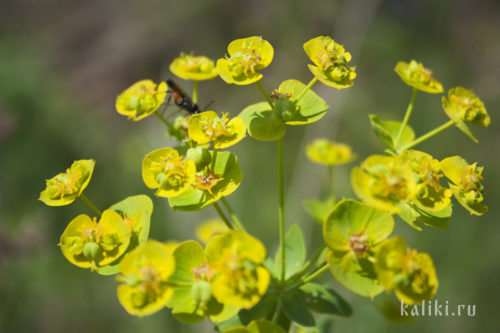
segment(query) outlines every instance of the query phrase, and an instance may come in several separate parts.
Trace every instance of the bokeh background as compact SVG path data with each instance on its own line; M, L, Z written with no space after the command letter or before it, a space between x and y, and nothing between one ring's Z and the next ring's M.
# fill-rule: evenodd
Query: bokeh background
M500 128L497 110L500 106L500 3L496 0L325 0L257 1L86 0L0 0L0 332L212 332L209 322L191 326L177 323L166 310L142 319L127 315L116 299L116 280L76 268L65 260L56 244L67 223L79 213L91 213L80 201L62 208L46 207L37 199L45 180L66 169L75 159L90 158L97 160L94 176L85 194L103 209L131 194L150 194L155 204L150 237L160 240L192 240L197 223L216 215L212 207L195 214L172 212L165 200L154 197L141 180L141 160L148 151L171 144L161 123L150 117L136 124L115 113L114 102L118 93L134 82L147 77L157 81L171 76L167 66L181 51L207 55L215 59L224 55L228 43L234 39L260 34L275 47L275 56L261 83L269 91L290 77L307 83L311 78L302 44L317 35L330 35L351 51L358 74L354 86L340 92L317 83L313 89L332 106L327 115L318 123L288 129L285 145L286 217L288 227L297 222L305 231L312 252L319 245L320 227L303 212L301 201L323 195L326 170L309 162L304 155L305 144L319 135L351 144L361 159L384 148L369 129L368 114L377 113L386 119L401 120L412 92L392 71L397 61L416 59L431 69L447 89L459 85L473 90L483 99L493 121L489 129L473 128L481 143L475 144L454 127L418 147L439 158L460 154L485 166L484 181L489 212L483 217L472 217L457 204L448 232L428 228L418 233L399 220L395 232L405 236L410 245L433 256L441 285L435 298L441 302L476 305L476 317L422 317L409 322L388 324L374 303L341 287L327 272L321 277L349 301L355 311L351 318L334 318L331 332L440 332L488 332L498 328L500 203ZM276 145L247 139L234 147L245 174L242 185L229 199L251 233L263 240L271 254L278 246L276 171ZM262 98L255 86L228 86L221 79L200 83L200 105L214 101L213 108L233 115ZM447 121L438 96L419 93L410 123L419 135ZM336 169L336 189L339 196L353 197L349 182L350 165ZM190 83L179 79L180 84L190 92Z

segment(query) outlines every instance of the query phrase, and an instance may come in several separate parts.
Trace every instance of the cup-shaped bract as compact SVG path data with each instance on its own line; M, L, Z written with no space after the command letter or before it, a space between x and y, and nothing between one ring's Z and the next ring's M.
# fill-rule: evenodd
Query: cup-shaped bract
M270 64L273 58L274 51L271 45L261 37L254 36L246 38L234 40L229 44L227 49L229 56L225 58L218 59L217 64L217 70L220 76L226 83L230 84L245 85L253 83L261 79L263 75L255 71L265 68Z
M169 67L170 71L175 75L183 79L188 80L200 81L205 80L212 79L218 75L215 65L214 61L205 56L195 56L191 53L192 54L187 54L181 53L179 57L175 58L172 62Z
M163 197L174 197L181 194L191 187L195 180L196 167L194 162L179 155L178 151L173 148L167 147L152 151L143 159L142 166L142 172L143 180L147 187L154 189L158 189L155 195Z
M112 263L120 257L127 249L131 238L131 232L127 227L119 214L111 210L105 210L102 215L98 223L96 218L92 219L88 216L84 214L78 216L71 221L61 236L59 245L64 255L70 262L79 267L84 268L89 268L96 270L101 267Z
M275 323L267 320L254 320L249 323L248 327L240 326L235 326L223 331L223 333L286 333L282 327Z
M407 162L400 157L376 155L372 155L363 162L360 167L355 167L351 173L351 183L355 194L365 202L377 208L396 213L400 212L399 204L404 203L411 199L415 195L417 188L415 179L411 168Z
M175 270L175 263L171 251L166 245L156 241L150 240L140 245L125 256L120 263L120 281L125 282L118 287L117 291L118 299L127 312L133 315L142 316L151 314L163 308L167 303L172 295L173 291L171 287L166 282Z
M246 135L246 128L241 118L237 116L229 120L228 116L225 112L220 118L215 111L206 111L191 116L188 123L188 132L191 139L201 145L214 141L214 148L219 149L226 148L235 144L243 139Z
M308 158L312 161L316 163L327 165L335 165L349 163L355 159L355 155L349 145L341 143L333 142L327 139L323 138L317 138L310 144L306 145L306 154Z
M212 292L216 299L221 303L241 308L249 309L259 302L260 298L265 294L270 282L270 274L262 264L266 256L266 249L259 240L243 232L237 231L229 231L216 236L207 244L206 251L208 262L217 272L212 283Z
M135 83L124 91L117 97L115 106L118 113L128 117L134 121L138 121L148 116L153 113L164 103L168 89L166 83L164 82L157 84L151 80L142 80Z
M309 64L308 66L313 75L326 85L339 89L346 88L352 86L353 84L352 80L356 77L355 67L350 67L346 64L351 61L351 54L345 51L344 47L336 42L331 37L325 36L319 36L308 41L303 46L306 53L314 64L314 65Z
M46 181L46 188L41 193L39 199L47 205L50 206L63 206L71 203L81 194L88 184L91 178L95 164L94 160L88 159L90 160L82 160L74 161L70 168L67 169L65 173L61 173Z
M409 64L402 61L398 62L394 70L406 84L418 90L423 91L429 93L443 93L443 88L440 82L435 79L432 74L432 71L426 68L420 63L412 59Z
M484 187L481 182L482 178L483 167L479 167L476 163L469 165L466 160L459 156L454 156L443 159L440 163L440 167L445 175L453 184L449 184L452 192L458 202L473 215L483 215L488 209L488 207L482 204Z
M438 286L438 282L433 262L430 256L426 253L419 253L413 249L407 248L405 240L402 237L398 236L382 242L376 252L376 261L375 268L380 284L388 291L395 289L396 295L402 302L410 305L417 304L429 299L436 293Z
M210 240L210 239L219 234L227 231L227 227L221 219L217 218L214 218L204 221L198 225L195 231L196 236L202 243L207 244Z

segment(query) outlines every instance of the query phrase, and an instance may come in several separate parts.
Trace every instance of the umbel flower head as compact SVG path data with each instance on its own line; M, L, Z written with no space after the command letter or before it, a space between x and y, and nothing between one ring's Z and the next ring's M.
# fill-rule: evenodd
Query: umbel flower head
M406 84L415 88L416 89L429 93L443 93L443 88L440 82L435 79L432 74L432 71L426 68L420 63L412 59L409 64L402 61L398 62L394 70Z
M192 185L195 179L196 169L195 163L191 160L187 160L182 156L173 148L168 147L155 150L146 155L142 164L142 174L144 182L149 188L154 189L158 188L156 195L163 197L174 197L180 195Z
M175 263L171 251L166 245L156 241L149 240L128 253L122 260L120 264L121 281L125 283L120 285L117 290L118 298L123 307L131 314L141 316L148 315L158 311L166 305L173 293L173 289L166 283L168 279L174 271L175 267Z
M266 67L272 62L274 51L271 45L261 37L254 36L246 38L234 40L228 46L227 50L230 55L225 58L220 58L217 62L217 69L220 76L225 82L230 84L245 85L253 83L261 79L264 76L256 71Z
M377 250L375 269L379 282L387 291L395 289L397 298L408 305L417 304L429 299L436 293L438 286L438 282L433 262L430 256L426 253L419 253L415 250L406 247L405 241L402 237L398 236L383 242Z
M319 36L308 41L303 46L306 53L315 65L307 65L315 77L317 77L323 84L339 89L346 88L352 86L353 84L352 80L356 77L355 67L350 67L346 64L351 61L351 54L345 51L344 47L336 42L331 38L327 36Z
M241 118L237 116L230 120L229 119L227 113L225 113L220 117L213 111L207 111L191 116L188 123L188 132L191 139L201 145L214 141L214 148L219 149L226 148L235 144L243 139L246 135L246 128Z
M61 173L46 181L46 188L41 193L39 199L47 205L50 206L61 206L70 204L81 194L88 184L91 178L94 169L95 161L90 159L91 160L80 160L76 161L67 169L65 173Z
M107 265L118 259L127 250L131 237L131 233L120 215L114 211L110 210L105 210L102 215L98 223L96 218L92 219L88 216L84 214L78 216L71 221L61 236L59 245L64 255L71 263L82 268L90 268L94 270L101 266Z
M172 73L177 76L183 79L188 80L193 80L198 81L212 79L218 75L217 70L215 67L214 61L204 56L194 56L192 53L187 55L187 54L182 53L179 57L174 59L169 68Z
M167 90L167 86L165 82L157 84L150 80L142 80L137 82L125 90L117 97L115 106L118 113L126 116L134 121L138 121L155 112L165 101Z
M343 164L348 163L355 159L355 154L352 152L351 147L345 144L341 143L332 142L327 139L319 138L314 140L311 144L307 145L306 149L306 153L309 159L312 161L320 164L331 165Z

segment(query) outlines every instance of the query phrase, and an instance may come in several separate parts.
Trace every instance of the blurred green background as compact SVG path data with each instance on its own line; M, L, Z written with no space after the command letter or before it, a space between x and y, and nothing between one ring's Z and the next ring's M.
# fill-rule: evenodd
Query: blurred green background
M224 55L228 42L240 38L260 34L276 48L273 63L264 73L263 86L269 91L291 77L307 83L311 78L302 44L317 35L330 35L352 53L358 76L353 87L340 92L317 83L313 88L332 107L318 124L289 128L285 141L286 225L301 224L313 249L319 245L320 228L302 209L301 200L322 195L327 171L305 159L304 145L318 135L351 144L361 159L384 148L369 129L368 114L375 113L386 119L401 120L412 92L392 71L397 61L415 59L424 63L447 88L460 85L473 90L483 99L493 121L488 129L473 128L481 143L475 144L454 127L418 147L439 159L457 154L485 166L484 181L489 212L483 217L472 217L457 204L448 232L428 228L419 233L399 220L395 232L405 236L410 246L432 254L440 282L436 299L443 303L476 305L476 317L421 317L409 323L393 323L390 332L487 332L498 325L499 263L500 138L497 111L500 105L500 3L496 0L429 0L243 1L99 0L75 1L1 0L0 5L0 332L212 332L212 326L208 322L192 326L177 323L166 310L140 320L127 314L116 300L116 281L78 268L66 261L56 244L67 223L79 213L92 213L80 202L61 208L48 207L36 200L47 179L66 169L75 159L92 158L98 162L86 195L104 209L127 196L143 193L151 196L155 203L150 236L161 241L193 239L197 223L216 214L212 207L195 214L172 212L164 199L157 198L141 181L141 160L147 152L173 143L164 135L164 126L153 117L134 124L116 113L113 104L118 93L137 80L145 78L156 80L169 78L168 65L181 51L207 55L215 59ZM258 142L248 138L235 147L245 176L240 188L228 199L252 234L262 239L272 254L277 246L276 144ZM384 332L389 325L372 302L341 287L327 272L321 277L349 301L355 311L351 318L334 318L331 332ZM255 86L229 86L219 79L200 83L200 106L214 100L213 109L234 114L262 98ZM438 96L419 93L410 123L419 135L447 121ZM339 196L353 197L349 182L350 166L337 168L336 187ZM190 83L179 79L180 84L190 92Z

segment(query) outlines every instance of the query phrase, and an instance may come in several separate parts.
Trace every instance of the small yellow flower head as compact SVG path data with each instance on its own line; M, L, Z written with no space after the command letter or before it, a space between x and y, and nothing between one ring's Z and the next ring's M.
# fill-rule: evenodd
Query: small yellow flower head
M213 238L207 245L206 250L209 265L214 268L217 273L212 281L212 292L215 298L221 303L241 308L249 309L257 304L268 288L270 280L270 274L263 265L266 254L266 250L260 241L245 233L237 231L228 231Z
M228 46L229 57L218 59L217 64L217 69L221 78L228 84L247 85L255 82L261 79L263 75L255 71L266 67L272 62L274 50L271 45L261 37L255 37L233 40Z
M221 174L216 174L211 170L207 167L205 170L196 175L195 182L195 188L207 191L209 194L213 196L214 194L212 190L218 183L224 180L224 179Z
M113 262L123 254L129 245L131 233L118 213L110 210L105 210L99 222L94 218L93 220L88 216L84 214L78 216L70 222L61 237L59 245L65 257L72 263L78 267L96 269L100 266L104 266Z
M401 62L403 61L398 62L394 70L401 78L406 84L415 88L422 91L429 93L443 93L443 88L440 82L435 79L432 74L432 71L426 68L420 63L416 62L416 61L412 59L410 63Z
M418 207L427 211L435 212L440 211L449 206L451 202L450 198L452 193L449 189L443 187L440 183L440 179L443 175L440 166L440 162L432 157L431 155L415 150L409 150L403 154L403 159L406 159L412 169L417 182L417 191L413 201Z
M152 189L158 188L156 195L162 197L174 197L179 195L191 187L195 180L196 167L193 161L184 159L175 149L168 147L155 150L147 154L142 163L142 174L145 185Z
M118 113L126 116L134 121L138 121L155 112L164 102L166 97L167 87L166 83L164 82L157 84L150 80L141 80L125 90L118 96L115 104Z
M481 182L482 178L483 167L479 167L476 163L469 165L466 160L458 156L454 156L443 159L440 163L441 168L446 177L454 183L449 185L457 201L472 214L480 216L487 212L488 207L482 204L484 187Z
M204 56L195 56L192 54L187 55L181 52L181 55L173 61L170 65L170 71L175 75L183 79L188 80L193 80L198 81L212 79L218 75L217 71L215 67L214 61Z
M351 59L351 54L345 51L343 46L335 42L332 38L325 36L320 36L310 40L303 45L305 52L316 66L312 65L307 65L313 74L315 76L326 85L339 89L346 88L352 86L353 84L352 80L356 77L355 68L347 66L347 64Z
M380 283L387 291L395 289L397 298L409 305L418 304L425 300L430 299L436 293L438 286L438 282L433 262L428 253L419 253L415 250L406 247L406 243L402 237L398 236L383 242L377 251L375 269Z
M200 224L196 229L196 236L202 243L206 244L215 236L228 230L226 225L221 220L217 218L213 218L205 221Z
M334 165L348 163L355 159L355 154L352 153L351 147L345 144L332 142L327 139L320 138L314 140L311 144L307 145L306 149L306 153L309 159L314 162L321 164L330 165Z
M78 160L73 163L69 169L65 173L61 173L46 181L46 188L41 193L39 199L40 200L49 206L63 206L71 203L81 194L88 184L91 178L95 164L95 160Z
M372 155L365 160L360 166L353 169L351 175L351 181L353 189L357 196L367 203L377 208L396 213L400 212L399 204L407 201L415 195L417 188L415 179L413 175L411 167L402 158L390 156Z
M219 149L226 148L235 144L241 140L246 136L246 128L241 118L237 116L230 120L226 114L224 114L220 117L213 111L207 111L191 116L188 123L188 132L191 139L199 144L205 144L214 141L214 148Z
M175 263L171 252L166 245L156 241L149 240L136 248L125 256L120 263L121 281L126 282L118 287L117 294L120 302L127 312L133 315L142 316L152 314L163 308L169 300L173 292L172 288L165 283L175 270Z

